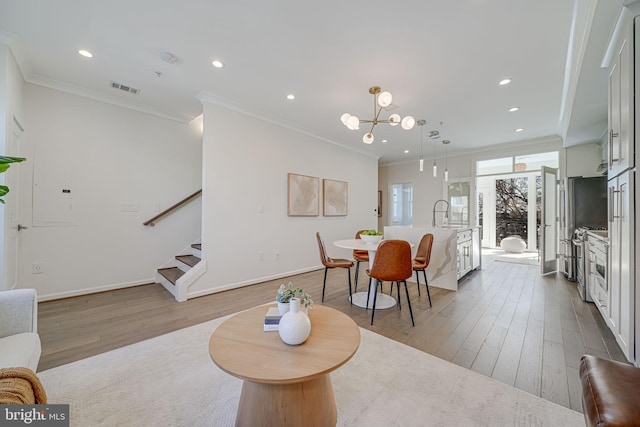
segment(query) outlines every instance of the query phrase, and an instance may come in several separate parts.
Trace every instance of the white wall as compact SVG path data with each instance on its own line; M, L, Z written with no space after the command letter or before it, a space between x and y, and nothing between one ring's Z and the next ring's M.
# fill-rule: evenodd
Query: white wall
M24 216L29 227L22 236L20 275L22 287L35 287L41 299L57 298L152 282L158 267L200 236L201 200L195 201L157 223L156 227L144 227L141 223L157 214L153 210L154 203L165 209L201 187L201 136L198 130L189 125L31 84L25 84L25 156L29 160L23 164ZM32 221L35 213L42 218L56 219L67 204L65 197L70 197L72 205L70 224L39 226ZM139 212L121 212L122 203L139 205ZM44 274L32 274L33 262L42 263ZM33 193L34 176L42 191ZM40 207L45 199L48 203L37 213L31 206ZM72 192L63 196L62 189L67 189Z
M208 270L194 286L201 293L214 292L318 268L320 263L315 234L319 230L323 236L330 256L351 256L350 251L334 247L331 242L337 239L352 238L358 229L377 227L377 159L360 154L323 141L303 133L245 114L227 109L203 99L204 127L203 150L203 212L203 254L208 264ZM318 217L287 217L287 173L296 173L320 178L320 186L323 178L348 182L348 215L343 217L322 217L322 207ZM258 251L264 252L264 261L258 261ZM259 205L264 205L264 213L259 212ZM280 254L279 260L274 259L276 251Z

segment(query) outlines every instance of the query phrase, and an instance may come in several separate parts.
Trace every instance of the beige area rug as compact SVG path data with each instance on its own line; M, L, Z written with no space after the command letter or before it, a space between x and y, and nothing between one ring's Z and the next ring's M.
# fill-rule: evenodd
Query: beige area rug
M209 357L208 342L212 331L222 322L224 317L96 356L38 373L47 392L50 403L70 403L70 426L233 426L242 382L218 369ZM361 328L361 345L355 356L346 364L331 374L338 412L337 426L584 426L581 414L422 352Z

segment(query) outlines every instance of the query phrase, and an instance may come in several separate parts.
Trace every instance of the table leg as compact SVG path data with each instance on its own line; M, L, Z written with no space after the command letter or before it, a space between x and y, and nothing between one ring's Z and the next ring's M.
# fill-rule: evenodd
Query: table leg
M269 384L244 381L236 418L236 426L292 426L296 427L303 426L324 427L335 426L337 421L337 413L330 375L326 374L314 379L300 383L282 384Z

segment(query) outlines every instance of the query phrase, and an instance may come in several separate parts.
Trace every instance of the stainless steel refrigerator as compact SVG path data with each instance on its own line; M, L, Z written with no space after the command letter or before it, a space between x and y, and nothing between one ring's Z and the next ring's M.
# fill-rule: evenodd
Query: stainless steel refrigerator
M560 228L559 263L559 268L569 280L575 281L577 272L575 248L572 242L576 229L582 227L593 229L607 229L608 224L607 209L607 176L598 176L596 177L571 177L563 179L559 185L559 224Z

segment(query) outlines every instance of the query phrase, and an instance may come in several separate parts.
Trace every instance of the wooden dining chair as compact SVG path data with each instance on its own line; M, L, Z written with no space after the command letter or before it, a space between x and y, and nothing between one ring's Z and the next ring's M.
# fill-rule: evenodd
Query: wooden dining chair
M350 272L350 268L354 266L354 262L350 260L346 259L332 258L328 256L321 234L318 231L316 234L320 254L321 262L325 268L324 273L323 287L322 294L322 302L324 302L325 291L327 274L328 269L333 268L346 268L348 272L349 296L349 300L352 305L352 289Z
M423 272L424 279L430 305L431 308L432 305L428 283L426 272L426 268L429 266L430 260L434 237L430 232L422 237L415 257L412 262L412 268L416 274L416 280L418 288L418 292L420 297L419 271Z
M369 256L367 250L353 250L353 257L356 262L355 279L354 292L357 292L358 279L359 275L359 268L360 262L369 262ZM357 239L361 239L360 235L369 230L359 230L354 237Z
M377 295L377 288L383 281L396 282L398 291L398 308L401 308L400 291L400 282L404 283L405 290L412 323L415 326L406 280L412 276L412 270L411 247L407 241L401 240L383 240L378 247L373 265L367 270L367 274L372 278L376 280L376 291L374 295L373 307L371 321L371 325L373 325Z

